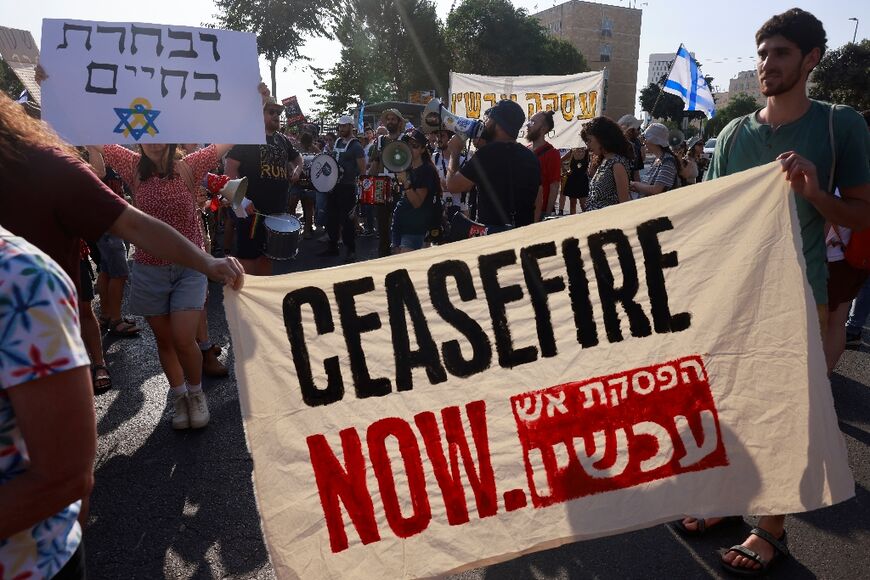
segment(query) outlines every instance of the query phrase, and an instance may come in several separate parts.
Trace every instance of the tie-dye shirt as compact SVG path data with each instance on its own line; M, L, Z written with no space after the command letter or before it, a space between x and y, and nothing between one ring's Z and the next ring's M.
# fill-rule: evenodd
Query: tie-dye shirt
M0 227L0 487L28 470L29 459L7 390L34 380L89 364L89 359L80 337L76 293L72 282L57 263L29 243ZM0 538L0 580L18 578L39 579L52 577L66 564L81 542L81 528L76 521L82 504L77 501L45 520L8 538Z

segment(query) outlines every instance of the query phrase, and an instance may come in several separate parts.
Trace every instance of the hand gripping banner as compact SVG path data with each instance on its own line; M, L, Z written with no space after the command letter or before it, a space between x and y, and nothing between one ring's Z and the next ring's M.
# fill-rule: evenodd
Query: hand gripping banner
M683 515L782 514L816 509L851 497L854 491L825 369L816 309L805 276L793 196L776 163L732 176L601 210L499 234L344 267L273 277L248 277L243 291L226 295L243 414L254 465L254 481L266 540L278 578L344 578L364 568L367 576L385 578L431 576L487 564L571 542L651 526Z

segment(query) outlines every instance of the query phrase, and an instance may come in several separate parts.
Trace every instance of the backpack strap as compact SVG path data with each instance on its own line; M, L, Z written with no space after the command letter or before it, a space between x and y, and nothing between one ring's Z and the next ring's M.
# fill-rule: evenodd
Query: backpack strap
M833 194L834 190L833 186L837 159L834 134L833 123L834 111L837 106L836 104L832 104L829 111L829 121L828 125L829 131L829 137L831 149L832 159L827 192Z
M175 167L185 183L189 191L193 196L195 200L197 196L197 190L192 170L188 164L182 159L174 163Z

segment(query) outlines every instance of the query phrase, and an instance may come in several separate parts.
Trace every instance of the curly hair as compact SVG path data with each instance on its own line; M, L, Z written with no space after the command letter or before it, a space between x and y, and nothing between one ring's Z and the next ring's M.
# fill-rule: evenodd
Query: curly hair
M544 122L547 128L547 132L554 130L554 119L555 111L550 111L545 111Z
M815 48L820 48L820 58L825 54L827 39L823 24L812 14L799 8L793 8L783 13L773 16L764 23L755 35L756 46L761 44L765 40L771 37L779 35L796 44L804 57Z
M4 94L0 92L0 173L13 170L14 167L24 165L27 160L21 148L28 146L39 148L56 148L73 156L77 156L76 151L62 140L43 122L32 118L19 103L14 101Z
M593 136L605 152L612 153L622 156L628 159L633 159L634 155L634 150L632 146L617 123L607 117L597 117L585 124L581 130L581 137L584 141L588 141L588 136Z

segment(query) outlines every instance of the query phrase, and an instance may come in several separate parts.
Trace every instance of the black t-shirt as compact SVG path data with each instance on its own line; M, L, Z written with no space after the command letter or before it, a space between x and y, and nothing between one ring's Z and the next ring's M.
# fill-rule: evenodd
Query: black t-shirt
M336 141L334 151L340 151L337 161L343 170L339 183L344 184L355 184L360 173L357 160L365 157L365 153L358 139L352 138L346 148L344 139L340 138Z
M643 171L645 164L645 159L643 149L643 147L639 141L640 140L635 139L630 141L634 150L635 156L632 166L633 171Z
M420 207L415 208L404 194L397 203L394 213L397 228L401 234L416 235L425 234L429 229L433 210L434 198L437 193L439 184L439 177L435 168L431 163L423 163L420 167L409 169L409 179L412 189L426 188L427 195Z
M286 136L278 132L266 137L267 143L263 145L235 145L226 156L239 162L239 177L248 177L248 191L246 196L252 201L257 211L267 214L283 213L287 211L289 199L289 184L288 162L296 159L299 155Z
M486 145L476 152L460 170L461 174L476 184L478 189L478 220L485 225L503 225L512 223L516 226L528 225L534 221L534 206L540 182L540 171L538 159L532 151L516 142L494 142Z

